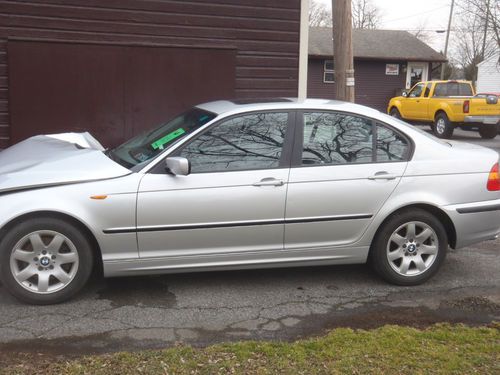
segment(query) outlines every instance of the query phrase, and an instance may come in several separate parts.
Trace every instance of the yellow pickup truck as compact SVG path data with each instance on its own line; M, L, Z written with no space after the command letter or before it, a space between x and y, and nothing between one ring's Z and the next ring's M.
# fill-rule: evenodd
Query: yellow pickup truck
M440 138L451 138L455 127L468 128L477 128L482 138L492 139L497 135L500 122L500 102L496 95L475 97L472 84L467 81L428 81L418 83L408 92L404 92L402 96L395 97L390 100L388 107L388 113L392 116L414 122L431 124L434 134Z

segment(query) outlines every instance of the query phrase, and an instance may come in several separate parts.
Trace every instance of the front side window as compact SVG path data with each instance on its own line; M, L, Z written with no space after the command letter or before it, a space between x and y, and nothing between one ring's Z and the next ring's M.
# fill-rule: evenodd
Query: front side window
M424 84L420 83L421 84L417 84L410 92L408 96L411 98L420 97L422 93L424 86Z
M371 162L373 151L372 124L370 120L355 116L337 113L304 113L304 126L302 160L302 165L309 165L359 163Z
M217 172L276 168L280 166L283 145L288 122L288 113L255 113L229 119L217 124L198 136L175 155L187 158L191 163L191 173Z

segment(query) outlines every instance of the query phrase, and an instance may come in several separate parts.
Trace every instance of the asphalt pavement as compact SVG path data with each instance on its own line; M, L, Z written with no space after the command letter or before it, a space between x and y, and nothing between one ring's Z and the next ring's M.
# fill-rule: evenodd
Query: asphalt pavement
M21 303L13 298L0 285L0 360L20 351L63 355L167 347L180 342L193 345L205 345L217 342L253 339L293 340L302 337L320 334L333 327L373 328L386 324L402 324L421 327L438 322L461 322L474 325L500 320L500 240L495 240L455 251L450 250L442 270L426 284L416 287L397 287L383 282L366 265L221 272L107 279L95 277L82 294L67 303L51 306L32 306ZM473 132L456 131L454 139L477 143L493 148L500 152L500 135L494 140L483 141Z

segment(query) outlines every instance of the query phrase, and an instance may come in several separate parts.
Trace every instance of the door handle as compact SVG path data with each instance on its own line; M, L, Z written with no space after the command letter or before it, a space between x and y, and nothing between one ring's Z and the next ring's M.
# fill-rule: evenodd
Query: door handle
M374 173L376 174L367 178L370 180L393 180L397 178L399 176L392 174L387 173L389 172L382 171L380 172Z
M273 178L263 178L262 180L253 184L253 186L259 187L268 186L282 186L284 185L284 181Z

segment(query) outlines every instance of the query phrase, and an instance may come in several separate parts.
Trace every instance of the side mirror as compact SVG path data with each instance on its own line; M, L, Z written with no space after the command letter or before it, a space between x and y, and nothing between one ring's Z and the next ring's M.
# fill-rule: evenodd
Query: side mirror
M171 173L175 175L186 176L190 174L191 170L191 164L189 160L183 157L168 157L166 160L166 167L170 173Z
M407 91L403 91L402 94L403 97L408 97L408 92Z

